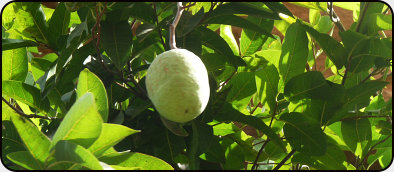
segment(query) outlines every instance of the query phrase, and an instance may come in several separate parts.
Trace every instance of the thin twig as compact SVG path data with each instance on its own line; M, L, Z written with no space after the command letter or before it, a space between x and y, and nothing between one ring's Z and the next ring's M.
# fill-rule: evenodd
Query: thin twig
M50 120L61 119L59 118L54 117L42 116L34 114L26 114L20 110L16 108L12 105L3 97L2 96L2 100L10 107L16 112L20 115L26 118L38 118Z
M183 5L182 7L182 2L177 2L177 12L173 22L170 26L169 28L170 32L170 42L169 42L171 50L172 49L177 49L176 44L176 40L175 31L177 24L178 24L181 17L182 13L184 10Z
M264 144L263 144L258 153L253 164L251 168L251 170L256 169L257 171L257 162L261 153L262 153L262 151L268 143L270 141L269 137Z
M235 70L230 77L225 80L218 88L219 89L220 89L226 85L229 81L235 74L237 71L238 70Z
M366 14L366 12L369 6L369 2L365 2L364 8L363 6L361 13L360 11L360 16L357 22L356 30L354 31L359 32L360 26L361 28L361 23L362 23Z
M293 149L277 166L272 170L277 170L282 166L283 166L288 159L297 151Z

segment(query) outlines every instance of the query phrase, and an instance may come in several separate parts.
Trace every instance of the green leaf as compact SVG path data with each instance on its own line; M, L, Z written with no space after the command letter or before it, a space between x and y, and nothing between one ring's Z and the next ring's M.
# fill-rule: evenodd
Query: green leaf
M16 39L4 39L3 37L2 42L2 48L3 54L5 50L15 49L23 47L30 47L39 45L35 42L30 40Z
M70 12L66 7L64 2L62 2L58 4L54 12L53 13L51 18L48 23L48 29L49 33L51 36L49 41L49 45L50 45L53 47L61 48L59 47L57 47L57 39L58 39L60 35L64 35L67 34L67 30L70 22L70 16L71 16Z
M87 148L94 143L99 136L101 132L102 124L103 121L96 107L93 94L91 93L86 93L78 99L70 109L61 123L53 137L52 141L51 146L52 147L61 140L68 140L74 143L82 146Z
M234 133L239 129L231 123L220 123L222 124L214 125L213 128L213 134L219 136L223 136Z
M122 125L113 124L107 123L103 123L101 133L97 140L90 146L88 150L93 153L96 157L100 157L106 150L112 147L126 137L132 134L139 132L138 130L134 130L129 128Z
M388 82L380 81L368 81L370 82L366 82L359 85L357 85L346 90L346 97L344 106L351 107L352 107L356 106L356 109L359 109L368 106L368 105L370 101L370 96L372 96L375 92L384 88L387 83Z
M334 63L337 68L337 69L341 69L346 62L346 57L345 50L341 44L332 37L327 34L323 33L321 33L317 31L311 27L305 24L300 25L312 36L327 55L332 62Z
M28 60L26 50L26 48L19 48L17 49L5 50L5 52L3 48L2 55L2 81L7 80L24 81L27 75L28 71Z
M9 154L7 154L7 158L11 160L14 163L20 166L29 170L42 170L44 169L42 165L37 163L35 158L27 151L16 151L18 152L13 152Z
M49 150L50 142L49 138L42 133L36 126L27 119L23 117L16 114L11 113L11 119L15 126L15 127L19 134L26 148L31 155L34 160L37 166L38 165L40 169L41 169L45 168L43 167L45 159L49 156Z
M262 9L263 4L259 2L258 3L248 2L231 2L218 6L217 8L210 12L206 18L207 20L212 17L224 15L239 14L245 14L249 15L258 16L269 19L278 20L280 20L279 14L271 12L263 8Z
M132 45L132 32L128 23L126 19L125 21L122 21L115 23L107 21L101 23L101 42L103 46L103 48L118 69L123 69L123 67L128 60L130 60L130 57Z
M320 156L325 154L327 149L327 143L326 136L318 124L313 121L309 120L304 116L306 115L296 112L292 112L290 113L286 113L280 116L280 120L286 122L283 128L284 134L286 138L289 142L292 148L306 155Z
M233 77L226 86L230 86L232 88L231 89L227 96L226 101L227 101L235 105L240 109L242 109L246 107L249 101L251 96L256 92L255 76L253 72L240 72Z
M355 152L357 148L357 143L360 143L364 141L370 141L372 138L372 134L370 121L366 118L362 118L360 119L356 119L346 120L342 121L341 126L342 138L343 140L353 153L354 152Z
M196 14L192 15L189 14L191 13L183 13L179 22L176 29L176 34L177 32L178 37L183 36L184 36L192 31L197 27L204 15L204 9L200 9Z
M127 152L119 153L118 152L114 153L108 154L98 159L110 165L115 165L125 167L140 167L142 171L143 170L173 170L173 167L164 161L155 157L148 155L140 153L134 152Z
M77 163L92 170L101 170L103 169L98 160L93 154L82 146L74 143L67 140L60 140L60 141L56 143L54 156L57 161L65 161Z
M235 26L252 30L261 34L267 35L268 36L274 38L272 34L259 26L241 17L233 15L218 15L205 20L204 20L203 24L222 24Z
M78 24L75 28L69 35L65 44L65 47L62 47L61 53L59 56L56 66L56 73L58 77L60 72L63 69L70 56L74 53L80 45L87 37L89 35L89 31L86 19L84 20L81 19L82 23Z
M335 101L343 102L345 95L345 88L341 85L333 83L330 83L324 79L324 77L321 72L315 71L311 71L309 72L303 73L294 77L288 81L285 87L284 92L285 96L291 101L297 101L304 98L318 99L322 100Z
M273 110L276 104L276 97L278 93L279 74L275 66L269 63L266 67L265 65L262 69L256 71L255 74L255 78L257 91L259 99L264 107L268 107L271 110Z
M2 94L6 96L8 96L24 103L36 109L45 114L49 111L50 107L49 106L49 102L47 98L43 99L42 98L39 90L36 88L27 84L23 83L19 81L2 81Z
M243 151L240 145L239 145L231 139L229 138L225 138L221 143L222 149L224 149L225 153L224 152L225 158L225 163L222 165L224 170L240 170L244 168L244 165L242 164L245 160L245 156Z
M239 55L239 50L238 45L235 39L232 31L232 27L229 25L220 25L220 36L225 40L232 50L234 54Z
M80 74L79 76L78 83L76 91L77 95L77 99L83 96L85 93L90 92L94 95L95 100L97 107L97 109L105 123L108 119L108 102L107 93L104 85L100 79L93 73L88 69L86 67Z
M244 28L241 33L240 44L241 57L251 55L257 51L259 49L260 49L263 44L268 38L268 36L255 31ZM263 29L268 32L272 32L271 31L273 27L273 20L268 20L261 17L252 16L248 16L247 19L249 21L255 23Z
M247 124L261 131L265 134L275 143L285 151L286 150L283 143L271 128L270 128L260 119L254 116L245 115L238 111L233 108L230 103L224 102L223 106L221 108L218 112L218 113L214 115L214 119L222 122L231 121L241 122L242 123Z
M231 49L224 39L220 37L217 33L209 29L203 27L199 27L195 30L201 33L201 39L202 43L208 47L212 48L217 53L218 53L226 58L228 62L235 66L245 66L245 62L238 56L234 55Z
M29 12L32 17L34 24L33 26L39 31L40 35L40 37L44 39L45 42L48 42L49 37L50 37L48 33L48 25L46 22L45 15L41 7L41 3L36 2L34 3L26 3L26 2L22 4L26 6L26 11Z
M281 91L285 83L286 83L293 77L304 72L307 60L308 54L308 39L306 34L300 24L297 22L290 25L286 32L286 34L282 46L282 50L279 62L279 73L281 76L283 84L279 87Z
M279 2L263 2L265 5L273 11L277 13L281 13L285 14L294 18L293 14L281 3Z

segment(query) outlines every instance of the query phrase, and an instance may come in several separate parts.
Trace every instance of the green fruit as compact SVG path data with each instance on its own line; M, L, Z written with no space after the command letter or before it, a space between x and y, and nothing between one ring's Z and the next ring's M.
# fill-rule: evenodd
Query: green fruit
M148 95L154 106L161 116L171 121L182 123L190 121L200 115L205 108L208 102L210 93L207 70L200 58L193 53L185 49L174 49L165 52L157 56L151 64L147 71L146 78L146 86Z

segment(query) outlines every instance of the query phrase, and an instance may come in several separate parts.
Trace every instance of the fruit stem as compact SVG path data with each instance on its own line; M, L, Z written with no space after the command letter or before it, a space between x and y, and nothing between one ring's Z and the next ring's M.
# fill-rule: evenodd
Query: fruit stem
M181 17L182 13L184 10L183 5L182 7L182 2L177 2L177 13L173 22L170 26L169 28L170 32L170 42L169 42L171 50L172 49L177 49L176 45L175 36L175 30L178 23Z

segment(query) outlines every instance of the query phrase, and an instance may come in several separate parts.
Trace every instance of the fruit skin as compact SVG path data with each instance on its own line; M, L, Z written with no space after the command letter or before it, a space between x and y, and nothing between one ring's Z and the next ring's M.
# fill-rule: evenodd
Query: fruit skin
M210 93L207 70L200 58L193 53L185 49L173 49L158 55L151 64L147 71L146 78L146 86L148 95L154 106L161 116L171 121L181 123L185 123L192 120L201 114L208 102Z

